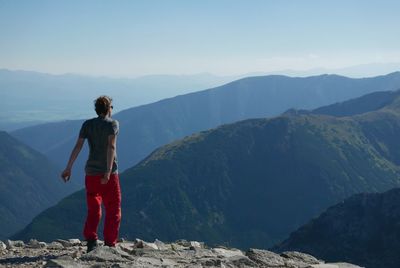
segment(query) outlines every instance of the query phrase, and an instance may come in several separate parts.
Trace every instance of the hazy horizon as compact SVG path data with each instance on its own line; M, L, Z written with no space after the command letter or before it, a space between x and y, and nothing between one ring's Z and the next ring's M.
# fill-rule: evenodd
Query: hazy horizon
M71 73L90 76L125 77L131 78L149 75L188 75L209 73L218 76L236 76L254 73L307 72L318 69L327 70L339 70L362 65L395 65L381 72L396 71L400 65L400 36L396 27L400 22L397 12L400 6L398 1L346 1L324 2L313 0L301 2L289 1L200 1L117 1L52 1L46 0L22 1L0 1L0 33L3 37L0 46L0 68L15 70L25 70L55 74ZM368 71L366 76L385 74Z

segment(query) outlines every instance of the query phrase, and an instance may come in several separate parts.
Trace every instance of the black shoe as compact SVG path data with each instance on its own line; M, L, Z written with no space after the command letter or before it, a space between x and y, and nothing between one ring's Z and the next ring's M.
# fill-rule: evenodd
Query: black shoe
M116 246L109 243L105 242L105 246L112 247L116 248L114 247Z
M87 240L87 253L88 253L95 249L98 245L97 240Z

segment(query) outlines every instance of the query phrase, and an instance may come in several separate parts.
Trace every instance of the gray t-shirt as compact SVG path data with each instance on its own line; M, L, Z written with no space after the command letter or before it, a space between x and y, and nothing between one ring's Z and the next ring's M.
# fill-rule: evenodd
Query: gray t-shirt
M102 174L107 171L107 159L108 137L111 135L117 135L119 132L119 122L109 117L103 117L99 116L99 117L87 120L83 123L78 137L83 138L88 140L88 142L90 151L88 161L87 159L85 170L86 174L91 175ZM112 173L118 173L117 158L115 154L115 157L112 169Z

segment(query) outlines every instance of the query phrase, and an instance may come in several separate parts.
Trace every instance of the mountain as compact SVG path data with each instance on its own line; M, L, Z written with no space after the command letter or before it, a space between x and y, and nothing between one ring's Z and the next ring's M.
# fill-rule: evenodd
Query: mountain
M5 132L0 132L0 185L0 213L1 217L0 226L0 239L4 239L25 226L41 211L55 204L63 197L78 189L77 185L73 184L65 185L59 178L59 172L51 162L44 156L18 141Z
M313 110L312 113L317 114L322 114L336 116L340 117L343 116L349 116L368 112L377 110L382 108L390 104L400 95L400 90L396 91L384 91L376 92L369 94L365 95L361 97L349 100L318 108Z
M368 268L394 268L400 266L400 256L397 251L400 246L400 231L399 227L400 217L400 189L398 188L382 193L366 193L355 195L338 204L331 207L321 214L318 218L314 219L291 234L289 238L274 248L275 251L294 250L301 250L313 254L319 258L326 258L326 260L341 260L350 261Z
M326 75L303 78L294 78L282 76L275 76L253 77L238 80L220 87L163 100L158 102L129 109L120 112L114 116L120 123L120 131L118 152L121 170L132 167L158 147L191 134L244 119L275 116L291 108L311 109L356 97L375 91L398 89L400 85L400 73L393 73L385 76L361 79L354 79L333 75ZM60 167L64 166L77 137L82 121L70 121L46 124L23 129L12 132L14 136L54 160ZM77 162L74 173L76 178L83 178L83 168L86 156L84 153ZM113 105L118 107L118 101Z
M386 106L361 114L345 117L338 117L309 113L292 113L269 119L251 119L201 132L166 145L156 150L137 165L121 174L123 219L121 226L121 236L129 238L141 237L147 240L160 239L170 241L182 238L205 241L210 244L224 244L241 247L268 247L282 240L299 227L318 215L330 206L356 193L367 192L380 192L400 186L400 144L397 139L400 128L400 98L397 93ZM14 238L21 239L36 238L49 241L59 237L73 237L79 235L85 214L84 205L84 192L80 191L64 199L56 206L45 211L33 220L31 224Z
M0 119L0 129L9 131L36 123L85 118L92 114L91 102L97 97L105 94L112 95L117 104L116 108L118 111L135 106L153 102L166 98L224 84L238 78L236 77L221 77L208 74L184 75L155 75L132 78L119 78L95 77L72 74L56 75L26 71L13 71L0 69L0 97L5 101Z

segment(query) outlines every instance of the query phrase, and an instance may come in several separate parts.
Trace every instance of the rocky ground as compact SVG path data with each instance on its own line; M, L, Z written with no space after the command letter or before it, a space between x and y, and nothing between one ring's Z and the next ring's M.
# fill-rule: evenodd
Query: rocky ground
M118 267L200 267L245 267L282 268L286 267L295 268L361 268L358 266L345 263L325 263L309 255L297 252L285 252L279 255L265 250L251 249L246 252L232 248L220 247L210 248L199 242L182 240L171 243L164 243L157 240L152 243L145 242L141 240L129 241L122 241L114 248L100 246L91 252L86 254L85 242L75 239L63 240L59 239L51 243L47 243L31 240L28 244L21 241L10 241L0 242L0 267L81 267L85 268Z

